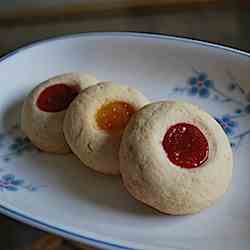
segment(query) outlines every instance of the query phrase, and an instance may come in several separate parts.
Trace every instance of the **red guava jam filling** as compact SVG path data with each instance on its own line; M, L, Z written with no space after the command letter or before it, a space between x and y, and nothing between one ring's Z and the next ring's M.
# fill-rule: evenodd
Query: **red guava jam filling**
M174 164L182 168L188 168L186 169L196 168L200 166L208 159L209 147L208 142L204 134L200 130L200 129L195 126L191 124L185 123L178 123L178 124L171 126L167 131L164 137L162 144L165 151L170 161Z
M76 96L78 95L79 91L78 87L75 85L68 85L61 83L46 87L40 94L38 98L36 103L39 109L46 112L58 112L66 109Z

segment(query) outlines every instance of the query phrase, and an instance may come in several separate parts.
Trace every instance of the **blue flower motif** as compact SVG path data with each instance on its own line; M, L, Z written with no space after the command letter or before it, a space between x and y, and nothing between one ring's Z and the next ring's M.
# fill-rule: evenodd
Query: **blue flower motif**
M207 74L203 73L200 73L196 76L198 77L194 77L190 78L188 84L189 82L190 87L189 91L188 91L190 95L195 96L193 95L198 95L201 97L206 98L210 96L210 90L214 85L213 81L209 80Z
M47 187L47 185L33 186L32 184L26 183L25 182L23 179L19 179L14 176L16 175L10 174L6 174L1 177L0 178L0 191L10 191L14 192L19 190L22 189L32 192L36 192L37 191L41 188L43 188Z
M18 191L18 188L22 186L24 184L24 180L20 179L16 179L16 177L14 175L10 174L5 174L7 175L3 175L0 180L0 189L1 191L5 190L12 191Z
M3 161L7 162L21 155L26 152L36 151L38 152L39 151L31 142L27 137L23 136L20 130L20 126L17 122L17 124L13 125L9 130L4 133L0 131L0 149L5 149L2 151L6 151L2 155L1 153L0 158L4 160Z
M235 133L235 129L238 127L238 123L230 118L231 117L227 115L223 115L225 116L222 116L222 118L216 118L217 122L221 125L227 135L233 135Z

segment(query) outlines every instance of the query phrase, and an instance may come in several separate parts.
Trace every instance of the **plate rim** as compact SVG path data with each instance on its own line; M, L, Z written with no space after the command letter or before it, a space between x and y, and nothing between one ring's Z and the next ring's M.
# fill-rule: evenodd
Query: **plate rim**
M101 37L105 36L112 37L135 37L157 39L169 40L202 46L204 47L217 49L232 53L238 55L245 56L250 58L250 52L244 51L233 47L227 46L222 45L217 43L213 43L202 40L179 36L168 35L160 33L142 32L133 32L128 31L124 32L84 32L55 36L45 39L37 40L27 44L19 47L5 54L0 57L0 63L13 56L28 49L47 43L55 41L75 38L84 37ZM133 248L123 245L120 243L114 243L109 241L101 240L76 233L64 229L42 221L29 216L8 207L0 204L0 213L18 221L48 232L54 233L63 237L81 242L84 242L90 245L95 246L99 246L112 247L112 249L138 250L138 248ZM182 249L177 247L166 246L168 250L173 249Z
M55 36L52 36L44 39L40 39L29 42L17 47L14 49L2 54L0 57L0 63L10 57L18 53L30 48L46 43L55 41L60 40L90 36L88 37L98 37L105 36L116 37L120 36L127 37L139 37L160 39L167 40L171 40L180 41L186 43L200 45L206 47L221 49L221 50L233 53L237 55L242 55L250 58L250 51L246 51L232 46L226 45L219 43L215 43L200 39L198 39L186 36L169 35L162 33L158 32L145 32L123 31L118 32L114 31L106 32L107 31L99 32L89 32L78 32L74 33Z

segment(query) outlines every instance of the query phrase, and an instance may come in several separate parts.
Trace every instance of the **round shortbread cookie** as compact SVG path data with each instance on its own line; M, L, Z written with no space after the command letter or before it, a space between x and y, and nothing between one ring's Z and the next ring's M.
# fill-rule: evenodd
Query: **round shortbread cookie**
M132 196L146 204L164 213L176 215L192 214L212 205L215 201L225 193L230 183L232 176L233 159L231 147L227 137L220 125L210 115L194 105L184 102L163 101L147 105L135 114L129 122L123 134L119 155L120 159L120 168L123 180L125 186Z
M31 91L31 92L26 98L22 108L21 123L21 127L25 134L32 142L35 145L39 148L44 151L55 153L67 153L71 151L64 137L63 130L63 122L65 114L65 111L72 100L85 88L98 83L95 77L90 75L79 73L69 73L67 74L59 75L41 83Z
M102 82L83 91L70 105L66 113L64 123L64 131L65 137L72 150L85 165L99 172L106 174L116 175L120 174L118 154L119 151L120 141L123 131L128 121L133 114L134 113L148 102L146 98L138 90L122 85L116 84L109 82Z

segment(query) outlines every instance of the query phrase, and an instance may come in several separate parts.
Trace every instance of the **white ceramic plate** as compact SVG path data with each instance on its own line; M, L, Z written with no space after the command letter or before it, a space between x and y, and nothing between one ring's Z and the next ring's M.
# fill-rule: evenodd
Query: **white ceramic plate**
M246 87L250 82L250 54L216 45L180 38L149 34L127 33L87 33L53 39L36 43L18 50L2 59L0 63L0 82L1 86L0 113L0 212L23 222L77 241L86 243L106 249L152 249L156 250L183 249L249 249L250 241L250 201L249 197L250 183L249 153L250 149L250 95ZM73 155L61 156L38 152L20 132L19 118L21 104L25 95L38 83L52 76L67 72L81 70L95 74L102 80L111 80L136 87L153 100L172 99L184 99L198 104L217 118L224 127L234 149L235 162L233 182L229 192L214 206L196 215L179 217L162 215L131 198L124 188L119 178L102 176L84 167Z

